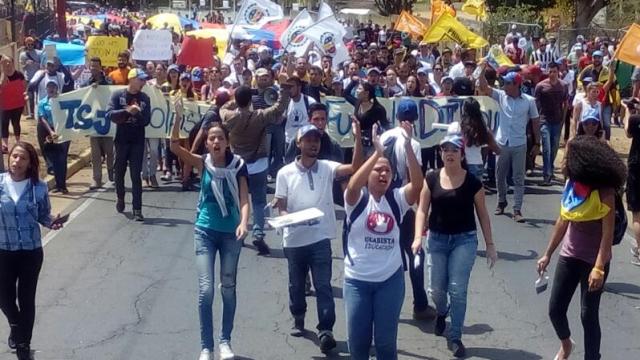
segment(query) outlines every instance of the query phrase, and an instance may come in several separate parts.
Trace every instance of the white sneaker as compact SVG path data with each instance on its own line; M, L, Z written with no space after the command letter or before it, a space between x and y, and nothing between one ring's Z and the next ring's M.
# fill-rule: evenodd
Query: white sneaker
M230 343L221 343L219 346L220 359L223 360L232 360L236 357L235 356L232 350Z
M199 360L213 360L213 359L209 350L210 349L205 349L201 351L199 358Z

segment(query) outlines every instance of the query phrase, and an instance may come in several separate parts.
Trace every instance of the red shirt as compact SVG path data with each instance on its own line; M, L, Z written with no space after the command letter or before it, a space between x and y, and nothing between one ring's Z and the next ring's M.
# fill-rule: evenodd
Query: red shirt
M14 74L10 75L5 83L0 85L0 110L12 110L22 108L26 103L24 95L25 89L25 76L20 72L15 70Z
M591 64L591 59L589 56L585 55L583 55L579 60L579 70L582 71L587 66Z

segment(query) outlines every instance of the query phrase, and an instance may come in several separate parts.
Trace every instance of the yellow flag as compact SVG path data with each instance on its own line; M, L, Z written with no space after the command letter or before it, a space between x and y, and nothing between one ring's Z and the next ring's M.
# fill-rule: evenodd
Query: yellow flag
M456 16L456 10L451 6L445 3L444 0L431 0L431 24L433 24L442 14L447 13L454 17Z
M480 48L489 45L488 41L471 31L449 13L443 13L432 25L430 29L426 33L425 31L423 42L426 43L436 43L440 41L444 38L448 38L462 46L469 48Z
M618 47L615 53L614 57L617 59L636 66L640 66L640 25L633 23L623 38Z
M408 33L413 36L418 36L424 34L428 27L427 25L418 18L412 15L406 11L402 11L396 22L394 26L394 30Z
M470 15L474 15L481 20L485 20L487 17L486 7L485 0L467 0L462 7L462 11Z

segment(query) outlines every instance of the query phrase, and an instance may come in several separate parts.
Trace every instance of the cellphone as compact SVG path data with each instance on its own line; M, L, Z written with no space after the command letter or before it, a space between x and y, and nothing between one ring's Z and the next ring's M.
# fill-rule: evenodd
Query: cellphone
M62 216L57 219L53 222L52 221L52 225L55 224L61 224L61 225L66 223L69 219L70 215L70 213L67 214Z

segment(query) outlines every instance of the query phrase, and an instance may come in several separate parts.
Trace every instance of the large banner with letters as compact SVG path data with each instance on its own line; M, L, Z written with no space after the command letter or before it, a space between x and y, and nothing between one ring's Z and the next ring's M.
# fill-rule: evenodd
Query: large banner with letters
M115 136L115 125L105 119L106 111L112 94L125 86L99 86L84 88L61 95L52 101L52 111L56 132L65 140L80 136ZM446 132L432 127L434 123L447 124L460 120L461 110L465 97L441 97L439 98L413 98L417 103L419 111L419 118L414 127L415 137L423 147L430 147L438 144ZM329 96L322 99L329 108L327 133L343 147L353 147L350 116L354 113L354 107L343 98ZM146 137L151 138L167 138L173 123L174 115L170 99L155 87L147 86L143 90L151 99L151 123L146 129ZM200 120L210 105L204 102L196 102L184 101L184 121L180 133L184 138ZM492 130L496 128L499 110L496 102L488 97L475 97L480 103L485 120ZM385 108L390 122L395 126L395 112L399 98L378 100Z

